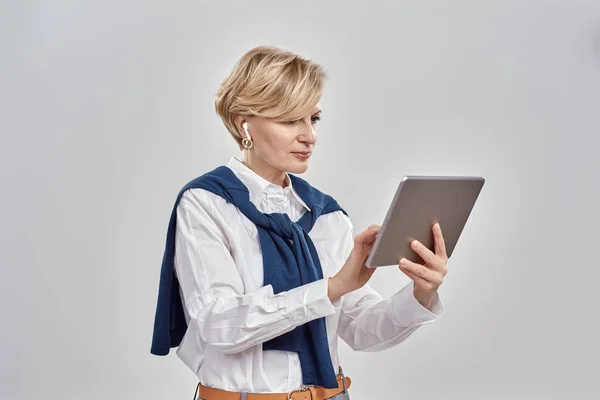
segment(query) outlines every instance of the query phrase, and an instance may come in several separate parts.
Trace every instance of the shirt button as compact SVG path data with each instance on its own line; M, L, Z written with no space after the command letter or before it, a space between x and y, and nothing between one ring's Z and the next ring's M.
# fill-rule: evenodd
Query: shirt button
M295 360L294 363L295 366L298 366L299 365L299 361L297 360Z

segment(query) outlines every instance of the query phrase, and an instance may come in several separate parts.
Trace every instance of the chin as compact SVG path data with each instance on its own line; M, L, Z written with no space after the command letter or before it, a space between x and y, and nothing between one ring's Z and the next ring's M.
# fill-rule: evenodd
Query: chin
M289 172L295 174L301 174L307 171L307 170L309 166L308 161L304 161L306 162L297 162L291 163L288 165L287 172Z

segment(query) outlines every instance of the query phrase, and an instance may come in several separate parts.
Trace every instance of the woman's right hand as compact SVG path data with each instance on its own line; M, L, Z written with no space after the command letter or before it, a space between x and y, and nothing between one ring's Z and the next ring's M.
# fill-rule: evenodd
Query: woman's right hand
M380 225L371 225L363 232L357 235L354 239L354 247L344 265L333 277L329 278L328 290L328 294L331 301L335 301L345 294L349 293L365 285L374 273L377 268L370 268L366 267L365 262L372 248L381 227Z

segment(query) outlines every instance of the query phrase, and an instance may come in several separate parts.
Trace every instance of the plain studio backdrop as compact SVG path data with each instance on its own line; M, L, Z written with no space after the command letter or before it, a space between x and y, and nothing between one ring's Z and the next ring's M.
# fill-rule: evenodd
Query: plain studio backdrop
M440 291L447 311L436 323L424 326L399 346L379 353L356 353L341 341L340 356L344 371L353 378L352 399L598 399L599 325L598 319L600 167L600 1L458 1L329 2L71 1L3 1L0 9L1 241L1 399L190 399L197 379L174 354L160 358L149 353L165 232L176 193L185 182L241 154L213 109L214 93L240 56L254 46L266 44L286 48L321 63L329 74L316 153L304 178L335 197L350 214L357 233L373 223L381 223L401 177L406 174L483 175L487 181L449 264L449 273ZM410 281L396 267L379 269L370 283L386 298Z

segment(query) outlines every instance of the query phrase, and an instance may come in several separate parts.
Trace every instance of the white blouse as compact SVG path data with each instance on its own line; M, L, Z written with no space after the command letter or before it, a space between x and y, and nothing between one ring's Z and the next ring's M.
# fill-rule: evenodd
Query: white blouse
M325 317L328 340L333 365L337 372L339 364L337 349L338 334L354 351L378 351L400 344L421 325L435 321L443 311L442 300L436 295L430 312L414 298L411 282L386 301L367 284L332 303L328 296L328 279L342 267L353 247L353 229L350 219L340 211L320 216L309 234L316 248L325 278L275 295L271 286L263 286L263 262L256 226L235 207L217 195L202 189L192 189L185 192L177 209L175 272L179 280L188 329L176 352L178 357L195 373L202 384L230 391L242 391L259 393L286 392L299 388L304 383L297 353L274 350L262 351L263 343L313 319ZM308 208L295 192L288 176L285 188L270 183L244 165L236 156L226 164L248 188L251 201L264 213L286 213L296 222Z

